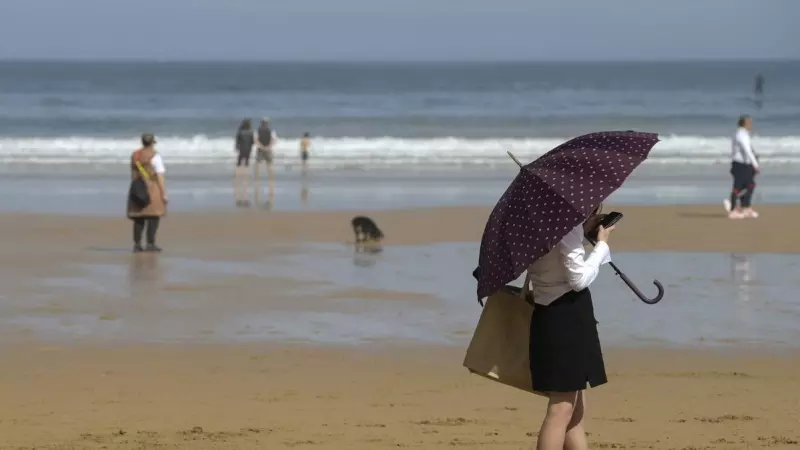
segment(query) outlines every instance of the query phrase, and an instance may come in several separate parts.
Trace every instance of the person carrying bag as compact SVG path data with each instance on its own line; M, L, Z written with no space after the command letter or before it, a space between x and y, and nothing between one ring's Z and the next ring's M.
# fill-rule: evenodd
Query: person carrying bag
M133 227L134 252L158 252L162 250L155 243L160 220L166 213L167 197L164 178L165 170L164 164L160 154L155 151L154 147L156 143L155 137L151 133L146 133L141 136L142 147L131 154L130 164L131 180L127 204L127 217L134 222ZM141 241L146 229L147 246L142 248Z

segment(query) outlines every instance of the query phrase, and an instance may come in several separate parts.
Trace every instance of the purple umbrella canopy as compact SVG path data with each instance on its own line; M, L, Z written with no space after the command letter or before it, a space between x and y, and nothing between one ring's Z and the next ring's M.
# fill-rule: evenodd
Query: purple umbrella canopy
M477 293L479 300L492 294L521 275L532 262L545 255L571 230L586 219L602 202L622 185L627 178L648 156L652 148L659 140L657 134L629 131L606 131L583 135L564 143L522 168L495 206L486 224L481 243L478 269L473 273L478 281Z

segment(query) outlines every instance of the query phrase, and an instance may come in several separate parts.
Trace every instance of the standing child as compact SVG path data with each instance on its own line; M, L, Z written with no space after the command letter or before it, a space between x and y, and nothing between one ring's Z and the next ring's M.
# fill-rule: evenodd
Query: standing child
M302 172L303 176L307 175L307 168L310 148L311 146L310 133L305 132L300 142L300 153L302 164Z

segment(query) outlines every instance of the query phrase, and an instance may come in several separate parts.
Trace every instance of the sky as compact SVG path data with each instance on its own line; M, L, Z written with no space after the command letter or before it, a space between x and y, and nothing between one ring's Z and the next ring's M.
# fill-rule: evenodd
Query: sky
M712 59L800 59L800 0L427 0L0 0L0 59L128 59L163 60L354 61L613 60Z

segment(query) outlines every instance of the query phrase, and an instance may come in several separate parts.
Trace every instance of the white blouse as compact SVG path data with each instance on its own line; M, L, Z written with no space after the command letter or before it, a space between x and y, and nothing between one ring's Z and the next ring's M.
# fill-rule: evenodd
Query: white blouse
M598 242L587 258L584 246L584 226L580 224L572 230L547 254L529 266L528 271L530 282L530 287L535 303L542 305L548 305L571 290L578 291L585 289L594 281L599 273L600 266L611 261L610 256L610 249L606 242Z
M162 158L159 153L155 153L152 158L150 162L152 166L155 173L157 174L164 175L165 173L165 166Z
M739 127L732 141L732 151L731 155L732 161L744 164L752 165L755 168L759 168L759 164L752 147L752 143L750 133L746 128Z

